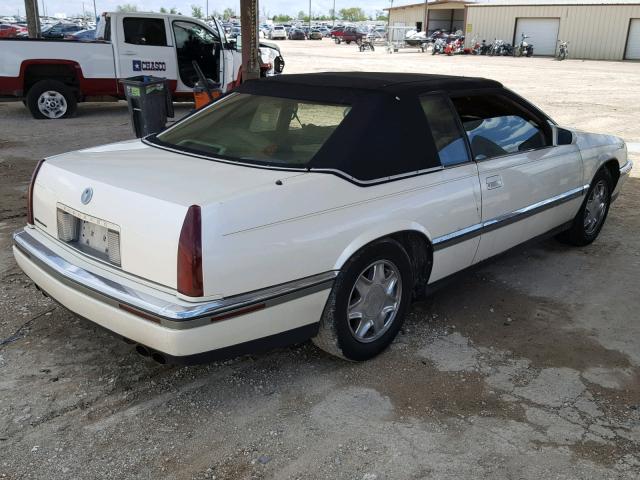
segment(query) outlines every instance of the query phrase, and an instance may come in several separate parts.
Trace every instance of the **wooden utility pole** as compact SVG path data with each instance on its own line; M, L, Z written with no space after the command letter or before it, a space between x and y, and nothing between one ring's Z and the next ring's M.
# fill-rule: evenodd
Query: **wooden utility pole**
M429 17L428 12L428 0L425 0L424 5L424 13L423 26L423 30L428 37L428 21Z
M242 49L242 76L243 80L256 79L260 77L259 51L258 22L258 0L240 0L241 33Z
M38 38L40 35L40 25L38 5L38 0L25 0L25 13L27 20L27 25L29 38Z

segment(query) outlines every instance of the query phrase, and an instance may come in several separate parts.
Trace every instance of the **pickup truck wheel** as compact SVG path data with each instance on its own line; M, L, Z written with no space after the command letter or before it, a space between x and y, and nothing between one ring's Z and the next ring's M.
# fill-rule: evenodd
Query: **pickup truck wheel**
M570 229L557 236L558 240L562 242L577 246L584 246L593 242L599 234L603 226L608 213L611 200L612 188L613 183L609 172L606 168L602 168L595 176L591 184L584 201L574 220Z
M33 117L37 119L51 119L68 118L75 114L77 103L76 99L71 89L61 82L54 80L42 80L33 85L29 90L26 97L27 105Z
M335 36L334 40L336 44L340 44L341 42L340 38L336 37Z
M352 257L344 266L337 278L324 310L318 335L312 339L318 347L333 355L354 361L361 361L369 359L379 354L392 342L401 327L411 300L412 283L413 279L410 259L403 247L393 239L383 239L372 244Z

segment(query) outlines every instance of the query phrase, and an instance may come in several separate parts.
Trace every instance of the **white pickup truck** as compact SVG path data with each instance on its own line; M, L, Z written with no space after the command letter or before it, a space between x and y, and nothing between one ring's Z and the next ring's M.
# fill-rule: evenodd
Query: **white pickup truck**
M0 39L0 98L21 99L35 118L64 118L74 115L78 102L103 98L124 98L124 89L119 80L134 76L147 75L167 78L174 98L192 97L197 75L191 62L196 61L206 77L218 83L225 93L241 82L241 54L235 43L227 40L224 30L217 21L210 25L198 19L178 15L147 13L114 13L103 13L96 32L96 40L92 42L34 39ZM284 65L278 47L260 42L261 75L265 76L280 72Z

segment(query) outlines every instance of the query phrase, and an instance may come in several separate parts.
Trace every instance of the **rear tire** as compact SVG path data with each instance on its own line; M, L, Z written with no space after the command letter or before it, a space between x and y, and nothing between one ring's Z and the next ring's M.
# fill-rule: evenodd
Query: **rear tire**
M318 347L335 356L354 361L361 361L369 359L379 354L393 341L402 325L406 312L410 305L413 279L411 262L404 248L393 239L382 239L373 243L356 254L346 262L337 278L324 310L318 334L312 340Z
M604 167L598 171L593 180L581 207L573 221L571 228L557 236L558 241L576 246L584 246L593 242L598 236L605 222L609 210L613 188L613 184L611 176L607 169Z
M77 101L73 92L68 86L61 82L56 80L41 80L33 85L29 90L26 97L26 104L34 118L39 119L53 119L68 118L74 116L77 108Z

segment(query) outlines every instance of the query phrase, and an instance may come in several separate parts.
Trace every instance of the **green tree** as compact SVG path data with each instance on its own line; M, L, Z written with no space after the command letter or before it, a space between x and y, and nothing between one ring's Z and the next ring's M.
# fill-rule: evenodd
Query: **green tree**
M168 13L167 9L165 7L161 7L159 11L161 13L166 13L164 14Z
M301 10L300 10L297 15L297 19L299 20L303 20L305 17L305 12Z
M273 20L273 21L277 23L281 23L288 22L292 20L292 19L293 18L286 14L277 14L279 15L274 15Z
M367 20L367 18L362 8L356 7L352 7L350 8L345 8L340 10L339 13L340 17L342 20L354 22Z
M177 7L172 7L169 12L171 14L178 14L178 12L176 8Z
M383 10L377 10L375 13L375 19L378 21L388 21L388 17Z
M191 16L195 18L202 19L203 17L202 7L196 5L192 5L191 8Z
M224 20L228 20L231 18L236 16L235 10L231 8L227 7L223 12L223 18Z
M116 9L119 12L137 12L138 10L137 6L132 4L125 4L121 5L118 5Z

